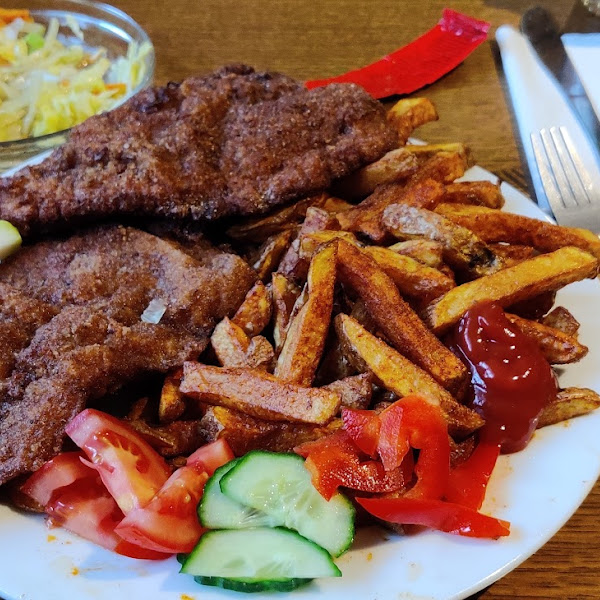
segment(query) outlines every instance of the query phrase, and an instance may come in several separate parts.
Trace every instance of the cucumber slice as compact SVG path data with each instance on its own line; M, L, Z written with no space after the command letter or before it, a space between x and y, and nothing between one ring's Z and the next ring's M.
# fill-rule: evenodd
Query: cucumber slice
M208 577L216 583L218 579L232 581L247 585L261 583L265 586L286 585L281 581L299 579L312 579L318 577L338 577L342 574L326 550L294 532L280 527L274 528L263 527L234 530L212 530L205 533L182 566L180 571L197 577Z
M353 540L355 511L351 502L340 493L336 494L327 502L312 485L310 475L304 465L304 458L290 453L275 453L257 450L247 454L227 473L221 478L220 487L225 495L243 504L263 512L326 549L334 556L339 556L349 548Z
M198 583L246 593L250 593L268 591L280 591L285 592L293 590L312 581L312 579L298 578L259 581L248 579L230 579L219 577L198 576L193 579Z
M0 220L0 260L3 260L16 251L21 245L22 239L17 229L9 222L4 220Z
M219 467L207 482L205 486L203 496L198 506L198 516L202 525L207 528L214 529L235 529L251 527L270 527L284 524L283 523L249 506L245 506L222 493L220 486L221 478L239 463L241 459L237 458Z

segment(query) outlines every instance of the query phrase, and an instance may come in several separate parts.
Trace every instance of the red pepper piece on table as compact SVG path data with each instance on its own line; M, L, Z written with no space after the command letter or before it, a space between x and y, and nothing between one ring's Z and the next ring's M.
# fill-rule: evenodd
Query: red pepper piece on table
M469 537L488 538L495 538L509 535L511 526L508 522L484 515L471 508L439 500L400 497L402 498L355 498L358 503L371 514L380 519L390 522L406 525L421 525L445 532Z
M304 84L310 89L332 83L355 83L361 86L375 98L383 98L395 95L409 94L435 81L456 67L486 39L490 24L449 9L444 9L442 18L438 24L416 40L375 62L363 67L332 78L308 81Z
M450 472L445 498L450 502L459 504L477 510L482 506L490 477L500 452L500 445L480 442L469 458Z

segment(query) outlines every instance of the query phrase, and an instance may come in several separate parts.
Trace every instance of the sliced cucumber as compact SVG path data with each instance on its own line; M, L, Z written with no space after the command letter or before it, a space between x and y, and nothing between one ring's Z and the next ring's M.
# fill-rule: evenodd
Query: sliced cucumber
M257 450L247 454L227 473L221 478L220 487L225 495L245 505L261 511L329 551L334 556L338 556L349 548L353 540L355 510L350 501L341 494L337 493L327 502L312 485L309 472L305 468L303 459L296 454L276 453Z
M220 486L221 478L239 463L239 458L231 461L218 468L207 482L205 486L203 496L198 506L198 516L202 525L207 528L214 529L237 529L251 527L270 527L284 524L283 523L250 506L246 506L230 498L222 493Z
M311 579L318 577L338 577L342 574L326 550L294 532L280 527L273 528L263 527L234 530L214 530L206 532L181 566L181 572L203 578L208 577L211 585L219 584L223 586L226 580L228 585L251 588L253 584L262 584L263 589L277 589L273 586L291 585L288 580Z
M235 591L249 593L268 591L291 591L312 581L312 579L301 578L281 579L259 581L248 579L231 579L219 577L214 577L198 576L193 579L198 583L205 585L214 586Z
M0 220L0 260L4 259L16 251L21 246L22 240L18 230L9 222L4 220Z

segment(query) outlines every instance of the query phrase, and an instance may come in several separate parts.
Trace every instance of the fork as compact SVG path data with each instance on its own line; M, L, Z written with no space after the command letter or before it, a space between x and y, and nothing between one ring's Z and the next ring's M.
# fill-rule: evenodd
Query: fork
M531 133L531 141L542 184L550 206L557 222L562 225L589 229L596 233L600 233L600 172L593 178L578 154L568 129L563 126L546 128Z

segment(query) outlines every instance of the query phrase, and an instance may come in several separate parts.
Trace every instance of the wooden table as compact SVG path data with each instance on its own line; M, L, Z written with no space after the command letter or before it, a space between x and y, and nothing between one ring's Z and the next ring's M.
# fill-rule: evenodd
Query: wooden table
M445 5L492 23L489 41L481 46L460 66L444 78L420 92L436 102L441 119L418 130L418 135L430 141L463 141L469 144L478 163L491 171L521 168L520 154L494 37L495 28L504 23L517 25L521 14L532 2L528 0L289 0L172 0L165 2L134 0L112 0L115 4L130 14L147 30L155 45L157 54L156 82L160 84L210 70L227 62L244 62L258 67L279 70L301 79L334 75L370 62L407 43L436 24ZM519 568L476 596L482 600L538 598L568 600L600 597L600 537L597 526L600 510L600 485L596 485L590 496L565 527L543 548ZM537 1L549 6L563 25L577 20L579 13L570 0Z

